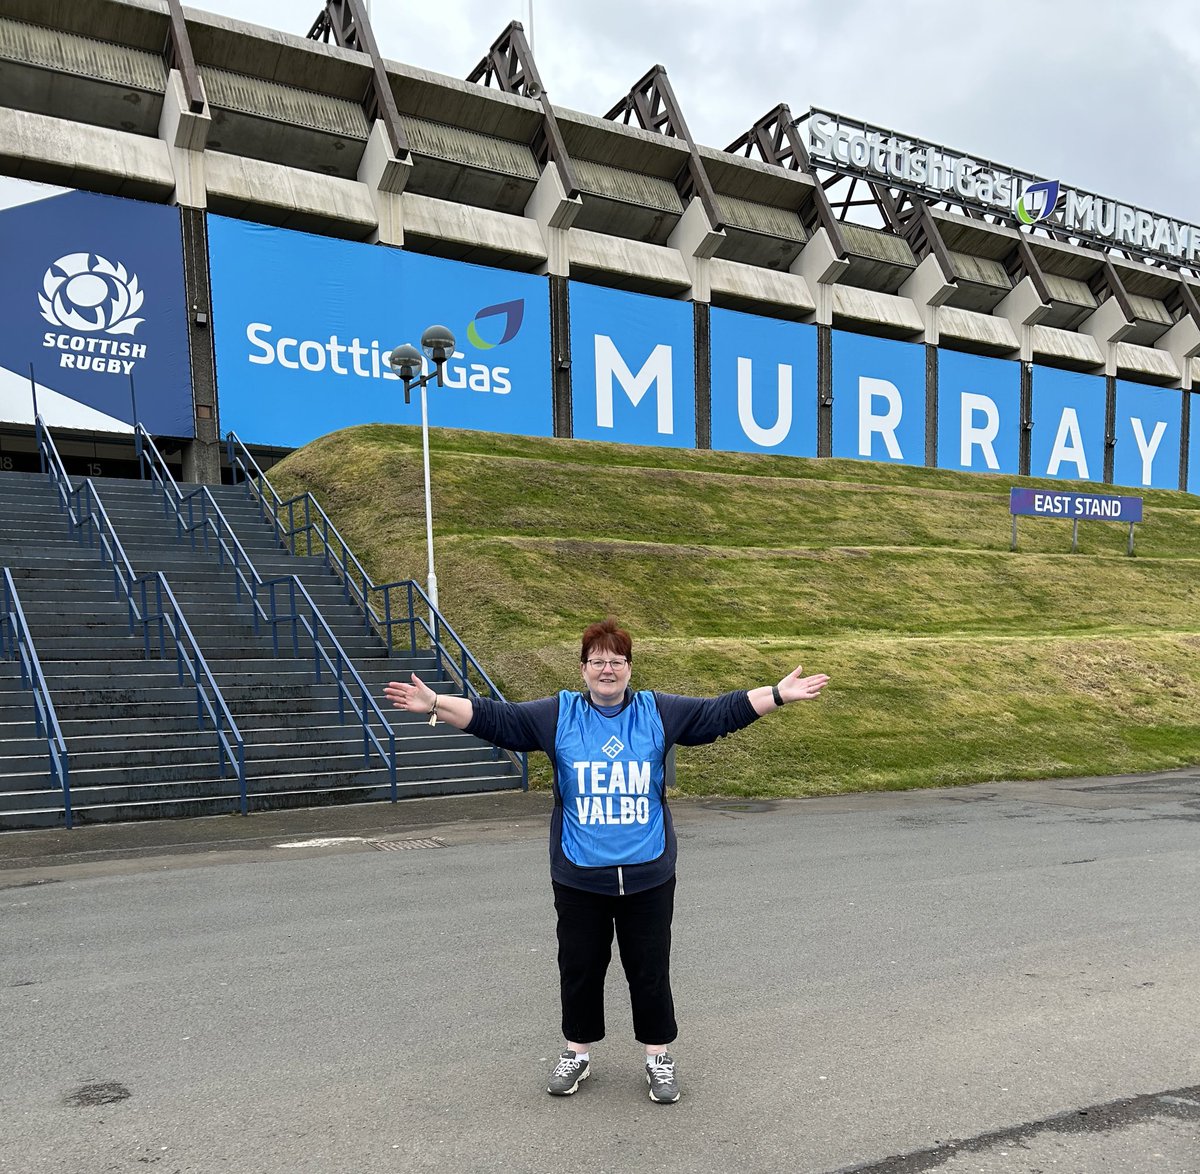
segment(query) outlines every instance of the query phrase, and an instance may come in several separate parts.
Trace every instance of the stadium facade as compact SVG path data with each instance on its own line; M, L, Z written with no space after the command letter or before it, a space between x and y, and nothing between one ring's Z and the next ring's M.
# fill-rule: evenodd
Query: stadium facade
M186 480L219 480L222 430L271 451L356 423L417 421L384 357L434 321L450 326L460 346L429 406L432 424L508 433L814 457L830 456L1200 492L1200 426L1191 427L1200 375L1200 227L1143 208L828 111L773 108L724 151L695 144L664 69L654 66L602 118L552 104L518 23L504 30L466 81L381 58L362 0L330 0L306 35L268 30L159 0L0 0L0 467L33 468L33 396L74 472L101 474L125 469L134 417L161 439Z

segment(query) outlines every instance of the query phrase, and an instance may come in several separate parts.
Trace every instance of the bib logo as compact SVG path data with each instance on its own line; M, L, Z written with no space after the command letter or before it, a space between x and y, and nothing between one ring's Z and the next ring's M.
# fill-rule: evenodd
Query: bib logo
M37 294L42 318L53 327L72 332L46 331L42 346L60 351L60 367L114 374L131 374L135 360L146 356L146 346L97 336L97 332L112 335L133 335L145 319L135 316L145 300L136 275L131 276L122 263L115 264L98 254L74 253L59 258L45 271L42 293Z
M1029 184L1016 202L1015 209L1018 218L1024 225L1031 225L1047 219L1054 213L1059 199L1060 181L1052 180Z
M624 749L624 744L617 739L614 734L602 748L602 751L611 759L615 759L620 752Z

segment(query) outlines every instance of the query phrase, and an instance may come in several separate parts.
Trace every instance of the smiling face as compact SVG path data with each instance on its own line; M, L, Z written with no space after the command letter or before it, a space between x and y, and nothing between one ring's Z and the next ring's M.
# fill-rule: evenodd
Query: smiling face
M598 643L589 648L581 666L581 672L584 684L588 690L594 703L601 705L615 705L620 703L630 682L632 671L631 663L623 654Z

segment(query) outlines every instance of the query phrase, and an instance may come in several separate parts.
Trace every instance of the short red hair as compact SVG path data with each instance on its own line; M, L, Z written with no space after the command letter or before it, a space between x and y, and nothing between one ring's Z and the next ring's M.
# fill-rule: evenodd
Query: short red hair
M583 631L581 643L581 663L586 661L593 653L606 652L616 656L622 656L632 662L632 640L629 632L619 626L615 617L609 616L604 621L592 623Z

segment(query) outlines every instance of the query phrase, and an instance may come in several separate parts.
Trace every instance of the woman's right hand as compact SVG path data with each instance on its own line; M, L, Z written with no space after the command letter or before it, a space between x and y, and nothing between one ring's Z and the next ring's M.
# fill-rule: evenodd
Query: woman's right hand
M414 713L427 714L432 710L437 694L414 673L411 677L411 684L393 681L388 683L384 689L384 696L396 708Z

